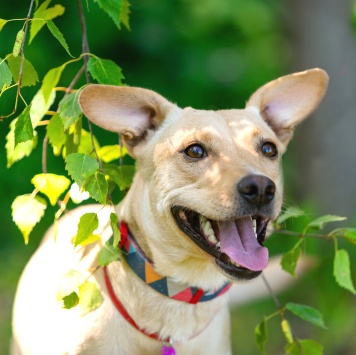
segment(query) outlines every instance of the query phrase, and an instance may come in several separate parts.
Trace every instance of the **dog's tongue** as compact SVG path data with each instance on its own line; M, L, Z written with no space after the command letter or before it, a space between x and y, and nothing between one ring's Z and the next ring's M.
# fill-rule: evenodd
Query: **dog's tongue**
M218 224L220 240L220 251L229 256L233 261L250 270L255 271L261 271L268 265L268 249L260 245L257 240L252 226L251 217L245 217L235 221L219 222Z

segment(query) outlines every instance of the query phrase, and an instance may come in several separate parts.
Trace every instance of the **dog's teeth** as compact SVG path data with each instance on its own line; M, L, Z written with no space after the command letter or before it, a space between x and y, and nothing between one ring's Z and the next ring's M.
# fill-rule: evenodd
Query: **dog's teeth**
M232 260L231 261L231 262L234 266L239 267L241 267L241 265Z
M220 245L220 240L215 246L218 248L220 248L221 244Z
M201 228L204 234L210 243L215 245L219 242L218 241L214 233L214 231L210 222L207 218L201 215L199 215L199 219L201 226Z
M218 242L218 241L216 237L214 236L216 235L210 235L208 238L209 241L213 244L219 243Z
M201 224L205 224L207 222L207 218L205 216L201 215L199 215L199 220Z
M256 220L252 220L252 225L255 236L257 239L257 235L256 226L257 228Z
M212 234L210 233L208 233L212 231L212 227L210 222L208 221L207 220L203 226L203 230L206 235Z

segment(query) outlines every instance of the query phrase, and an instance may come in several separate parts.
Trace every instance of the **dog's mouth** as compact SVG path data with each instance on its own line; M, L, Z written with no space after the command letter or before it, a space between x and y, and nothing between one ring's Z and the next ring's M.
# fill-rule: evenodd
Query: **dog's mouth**
M173 206L172 212L178 226L196 245L215 258L215 263L227 277L233 280L249 280L257 277L268 264L268 249L262 245L264 243L269 218L258 215L246 216L234 220L224 221L215 221L186 208L178 206Z

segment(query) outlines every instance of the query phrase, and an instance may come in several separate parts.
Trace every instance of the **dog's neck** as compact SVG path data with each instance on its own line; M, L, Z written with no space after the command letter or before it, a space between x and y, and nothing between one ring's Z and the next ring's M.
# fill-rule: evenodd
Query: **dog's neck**
M199 288L176 282L173 279L159 275L154 269L153 263L140 247L134 237L129 231L126 223L121 222L120 227L121 236L120 247L122 251L122 256L139 278L156 291L164 295L173 299L193 304L209 301L227 292L231 285L231 283L226 283L221 287L214 291L205 291Z
M121 223L120 227L121 235L120 247L122 251L120 257L126 259L126 264L120 261L112 263L104 270L106 287L112 303L124 319L145 335L165 343L172 340L176 343L183 342L196 337L208 328L211 323L218 319L216 315L226 303L226 296L216 297L225 293L230 287L230 283L215 292L205 292L200 289L180 284L159 275L154 271L152 263L137 244L128 229L126 224ZM187 319L191 319L190 324L182 328L180 324ZM195 308L193 320L191 318L192 312L191 306ZM133 277L134 272L139 278Z

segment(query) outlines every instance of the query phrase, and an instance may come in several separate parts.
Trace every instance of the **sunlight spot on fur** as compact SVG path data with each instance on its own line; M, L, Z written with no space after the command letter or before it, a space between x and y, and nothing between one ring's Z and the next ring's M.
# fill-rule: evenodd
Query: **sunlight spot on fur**
M218 184L221 180L222 179L221 170L219 166L220 165L216 163L208 170L207 171L205 175L210 179L211 179L212 184L214 185Z

